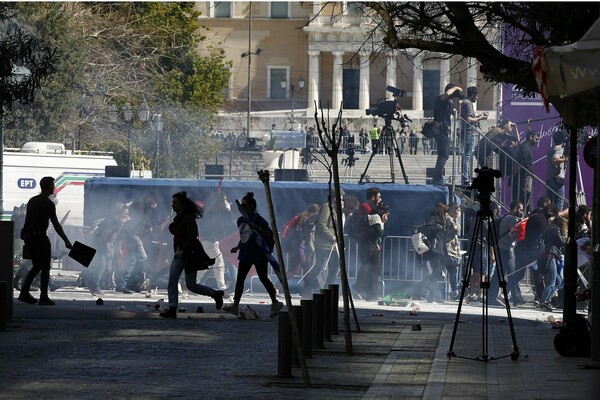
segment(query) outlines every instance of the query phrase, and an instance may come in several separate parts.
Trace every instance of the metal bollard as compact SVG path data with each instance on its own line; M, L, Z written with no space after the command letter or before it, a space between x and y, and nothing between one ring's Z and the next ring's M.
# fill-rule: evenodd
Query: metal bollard
M7 313L6 312L7 306L6 295L7 287L7 283L4 281L0 281L0 330L5 330L6 328Z
M300 343L302 348L302 341L304 332L303 331L303 308L300 306L293 306L294 315L297 327L300 337ZM292 341L292 367L300 367L300 362L297 353L296 347Z
M320 291L324 298L323 312L324 322L324 340L328 341L332 341L331 334L331 289L321 289Z
M337 335L339 334L338 323L338 318L339 312L338 314L339 304L339 285L335 284L331 284L327 286L331 291L331 333Z
M312 358L312 344L313 322L312 320L313 316L313 300L301 300L300 302L303 309L302 338L302 348L303 354L305 358Z
M288 311L280 311L278 317L278 350L277 373L278 377L292 377L292 340L291 325L289 320Z
M313 312L312 316L313 326L312 342L313 348L323 349L324 347L324 295L319 293L313 293Z
M13 260L14 254L13 243L13 229L14 225L13 221L0 221L0 243L2 243L2 251L0 251L0 281L6 282L6 288L2 295L2 301L4 306L1 318L5 321L11 321L13 318L13 276L14 272L13 267Z

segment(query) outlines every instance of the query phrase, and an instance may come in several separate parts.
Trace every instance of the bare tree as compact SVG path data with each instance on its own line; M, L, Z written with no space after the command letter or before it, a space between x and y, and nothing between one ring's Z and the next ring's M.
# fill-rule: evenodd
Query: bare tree
M405 54L410 58L422 51L426 52L425 57L447 58L454 56L473 57L479 61L482 73L487 80L498 83L512 83L526 91L535 93L538 89L530 69L535 48L576 42L598 18L600 10L596 3L574 2L547 3L543 2L359 2L352 5L362 7L362 13L368 21L370 35L364 45L383 51L396 50ZM321 12L330 12L333 17L344 11L345 3L326 3Z
M338 129L341 124L343 104L340 104L339 112L333 125L329 126L329 115L326 123L324 112L320 104L318 108L315 101L315 120L317 129L317 133L322 147L331 161L316 159L324 164L329 172L329 179L330 195L335 196L335 209L330 201L329 204L331 215L335 215L335 222L334 229L336 233L336 241L339 251L340 275L342 286L342 290L344 310L344 324L346 351L349 354L353 354L353 349L350 319L350 308L352 310L357 330L360 332L360 327L352 299L348 278L345 255L345 244L343 234L343 219L341 191L339 173L338 153L341 145L342 136ZM332 178L333 180L333 191L331 190ZM321 113L321 117L319 120L319 108Z

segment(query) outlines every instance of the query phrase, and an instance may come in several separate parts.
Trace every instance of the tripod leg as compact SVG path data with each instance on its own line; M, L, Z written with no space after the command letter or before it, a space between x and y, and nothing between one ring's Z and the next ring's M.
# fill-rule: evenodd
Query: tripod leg
M399 162L403 176L404 180L407 185L409 184L408 177L405 170L400 152L398 146L396 138L394 134L393 139L394 147L394 151Z
M373 151L368 161L364 171L361 175L361 176L358 182L359 184L363 183L363 181L365 177L369 167L372 160L375 155L375 151Z
M473 258L478 235L481 228L481 222L478 217L478 219L476 219L473 233L468 254L468 261L464 273L464 277L462 283L461 292L457 312L455 319L451 341L449 349L447 353L449 359L450 358L457 355L453 352L453 348L455 340L461 312L466 290L469 284L471 278L473 262Z
M497 233L495 226L495 221L491 218L491 244L496 257L496 265L497 277L500 289L502 292L508 319L512 342L513 350L511 354L511 360L515 361L519 359L520 353L516 339L516 336L510 306L508 299L507 284L504 274L503 265L499 249Z

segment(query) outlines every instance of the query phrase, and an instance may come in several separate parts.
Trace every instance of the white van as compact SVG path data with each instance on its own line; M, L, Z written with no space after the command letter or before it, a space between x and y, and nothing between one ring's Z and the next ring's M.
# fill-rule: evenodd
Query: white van
M57 209L57 215L60 221L66 216L64 223L68 225L83 226L84 183L86 179L94 177L105 177L105 166L116 166L117 164L112 155L104 152L82 152L66 150L62 143L28 142L21 149L5 148L3 155L3 210L2 220L10 220L14 207L18 207L25 203L32 197L40 193L39 182L44 176L51 176L55 178Z

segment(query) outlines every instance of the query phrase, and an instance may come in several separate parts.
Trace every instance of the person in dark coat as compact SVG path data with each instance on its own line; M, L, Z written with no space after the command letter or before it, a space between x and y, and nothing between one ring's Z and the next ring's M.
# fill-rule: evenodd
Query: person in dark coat
M443 296L440 290L439 282L442 276L443 261L447 256L447 242L454 237L457 233L454 225L449 223L448 213L449 207L440 201L427 219L423 228L424 233L428 240L430 245L430 250L424 254L424 265L426 269L424 272L425 286L428 290L427 298L429 302L443 303Z
M170 267L168 286L169 308L166 312L159 313L162 318L176 318L177 314L178 296L178 283L180 275L185 270L185 275L186 285L189 290L195 293L211 297L215 300L217 310L222 308L223 302L223 298L224 292L196 283L196 276L197 270L188 268L185 261L193 247L195 242L198 237L198 228L196 223L196 219L202 216L203 210L192 199L188 198L186 192L182 191L174 194L172 197L172 207L176 214L175 218L169 226L169 230L173 236L173 241L174 257Z

